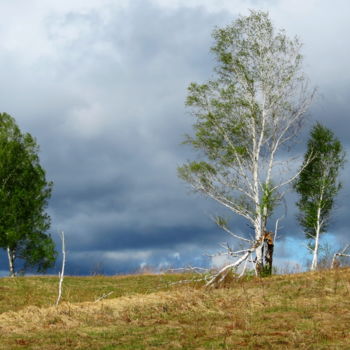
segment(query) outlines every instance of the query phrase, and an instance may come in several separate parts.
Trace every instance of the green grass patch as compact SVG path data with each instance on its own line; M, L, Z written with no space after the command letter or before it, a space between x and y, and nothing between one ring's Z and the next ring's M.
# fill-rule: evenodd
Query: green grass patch
M127 295L146 294L169 289L169 284L175 282L184 278L183 275L174 274L145 275L109 276L73 277L68 276L64 277L62 302L72 302L70 303L89 301L93 301L106 293L113 292L108 298L114 298ZM42 307L54 305L57 297L58 285L58 277L46 276L28 277L0 278L0 313L8 311L18 311L29 305L34 306Z
M66 277L64 289L64 302L58 308L52 307L57 291L57 278L47 277L31 277L15 279L3 279L1 292L8 298L9 304L0 302L3 311L13 310L17 312L3 312L0 316L0 349L43 349L47 350L70 349L208 349L348 349L350 342L350 269L341 269L337 271L324 271L315 273L234 280L223 289L206 290L198 285L168 284L189 277L180 275L143 275L119 277ZM111 290L115 292L108 298L96 303L92 302L99 296ZM25 294L30 298L16 305Z

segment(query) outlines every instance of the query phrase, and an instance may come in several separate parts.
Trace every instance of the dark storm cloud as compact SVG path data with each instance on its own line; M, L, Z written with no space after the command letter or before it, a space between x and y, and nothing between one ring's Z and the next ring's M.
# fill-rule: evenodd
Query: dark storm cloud
M176 167L180 165L188 151L181 146L182 137L190 125L190 118L185 116L183 106L186 87L190 81L210 72L211 58L208 52L211 28L226 16L210 16L201 10L181 10L169 14L147 3L121 12L116 11L109 22L102 22L95 13L83 16L71 14L49 24L50 40L60 40L60 31L66 32L65 26L81 26L81 36L63 44L64 52L54 66L63 83L76 97L76 103L64 113L53 117L60 125L56 125L44 115L38 118L47 128L41 132L43 156L48 172L56 184L49 210L53 219L53 227L65 230L73 259L80 250L86 252L75 261L82 266L89 265L90 260L88 252L98 250L100 254L92 253L98 261L101 252L112 250L116 252L145 250L157 252L148 254L147 262L157 265L156 260L168 250L175 249L178 245L191 244L201 241L202 248L214 241L213 231L217 231L206 215L212 205L207 201L203 204L193 198L188 200L186 187L176 178ZM120 262L127 269L127 260L134 264L140 263L137 254L133 262L132 255Z
M207 263L208 259L203 257L203 252L217 249L219 243L227 239L226 235L215 227L208 215L214 213L227 213L218 206L202 197L189 195L187 187L176 177L176 168L187 160L195 157L191 150L180 145L184 134L191 132L191 120L184 107L187 86L192 81L206 81L211 77L214 60L209 50L212 43L211 32L214 27L224 25L232 21L236 10L229 1L217 11L206 11L207 1L200 8L192 5L169 8L156 2L134 1L123 7L107 4L90 6L88 10L48 11L39 20L33 15L33 25L39 23L38 37L30 37L30 31L11 34L21 42L13 48L10 44L2 48L0 56L1 72L0 108L14 116L22 129L35 135L41 147L41 158L49 179L56 183L48 211L52 218L52 234L58 243L57 229L66 231L68 251L68 273L89 273L97 266L103 265L104 272L111 273L136 270L142 263L157 266ZM311 111L312 117L332 128L346 146L350 147L347 133L349 81L343 77L341 84L322 77L322 72L329 72L319 59L316 66L311 66L311 77L319 87L321 97ZM339 198L339 211L331 229L346 241L348 221L347 217L349 181L345 178L343 191ZM302 245L303 234L296 224L294 200L288 200L288 216L281 223L281 247L292 236ZM243 219L234 218L231 223L234 230L249 235L250 230ZM313 47L312 36L306 36L309 63L316 59L313 52L320 52L320 46ZM277 25L296 31L295 18L300 19L301 15L296 15ZM274 18L287 18L275 1L271 13ZM275 250L279 257L293 258L293 252L287 249ZM251 5L266 6L265 2L242 3L237 9ZM303 153L307 128L297 150ZM33 50L22 51L21 46L29 48L28 41L33 44ZM306 33L305 24L299 22ZM283 206L277 216L284 213Z

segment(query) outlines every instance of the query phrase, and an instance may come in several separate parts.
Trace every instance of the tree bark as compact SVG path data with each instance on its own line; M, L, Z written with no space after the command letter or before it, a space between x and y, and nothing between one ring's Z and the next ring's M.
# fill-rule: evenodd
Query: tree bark
M256 272L257 276L263 277L264 267L264 244L263 242L256 248L255 253L256 251L256 259L255 264Z
M271 275L272 274L273 254L274 250L274 246L273 233L271 232L265 232L264 239L266 245L265 260L265 272L267 275Z
M15 265L14 267L15 259L15 252L14 248L13 250L8 247L7 248L7 252L9 264L9 276L11 277L15 277Z

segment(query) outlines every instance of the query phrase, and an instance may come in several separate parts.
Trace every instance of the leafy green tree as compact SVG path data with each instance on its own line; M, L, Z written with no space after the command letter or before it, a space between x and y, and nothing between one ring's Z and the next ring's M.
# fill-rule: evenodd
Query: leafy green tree
M328 227L332 211L334 207L334 201L337 194L341 187L341 184L338 178L340 169L344 166L345 154L341 143L334 135L332 131L318 123L312 129L300 175L294 185L294 187L300 197L297 205L300 211L298 218L300 225L303 227L306 237L309 241L309 248L313 253L313 257L311 265L311 270L316 270L318 265L318 258L320 247L320 235L326 232Z
M302 58L298 39L289 39L283 30L275 31L267 13L252 10L250 16L240 17L227 27L214 30L213 35L215 43L212 49L217 62L213 79L204 84L191 83L188 89L187 106L190 107L195 119L193 136L188 136L185 142L201 153L202 160L188 163L178 169L180 177L190 184L195 191L210 197L234 213L243 217L254 227L255 239L249 240L231 232L234 237L247 244L247 248L239 252L240 257L224 271L236 267L248 258L251 254L255 254L256 270L259 275L264 274L264 239L266 231L267 221L283 197L282 187L291 182L295 178L284 171L286 163L278 157L280 149L286 151L299 130L314 93L308 89L307 81L302 71ZM220 226L229 231L227 225L219 218Z
M38 153L39 149L34 138L28 133L22 134L14 119L6 113L1 113L0 118L0 247L6 249L8 254L10 275L15 276L15 262L19 257L25 261L24 268L36 267L38 271L44 271L55 263L56 254L53 241L50 236L45 233L50 226L50 219L45 210L49 199L51 195L52 183L46 180L44 169L40 165Z

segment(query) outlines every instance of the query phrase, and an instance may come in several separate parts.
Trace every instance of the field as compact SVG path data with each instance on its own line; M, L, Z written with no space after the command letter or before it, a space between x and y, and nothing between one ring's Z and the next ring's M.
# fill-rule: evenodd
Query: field
M157 275L136 275L113 277L96 276L92 277L66 277L64 281L63 300L58 307L53 306L57 295L58 277L34 277L2 278L0 282L0 349L102 349L106 350L119 349L295 349L350 349L350 268L328 271L288 275L278 275L267 278L250 278L229 281L224 289L206 290L199 284L174 284L172 283L192 276L171 274ZM95 302L100 296L111 292L107 298Z

